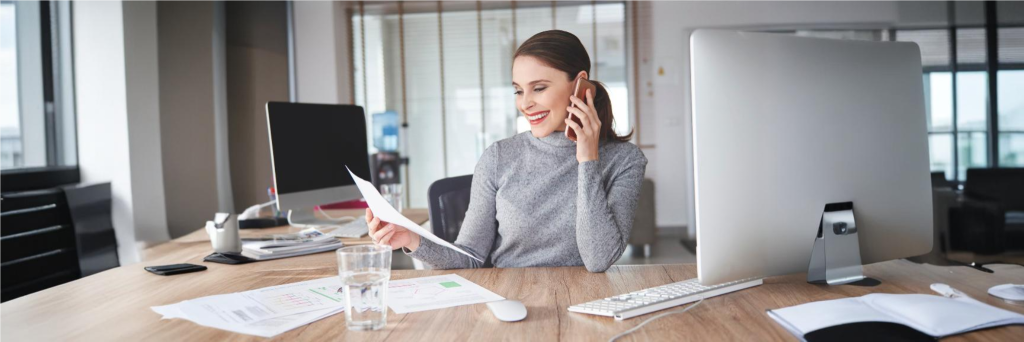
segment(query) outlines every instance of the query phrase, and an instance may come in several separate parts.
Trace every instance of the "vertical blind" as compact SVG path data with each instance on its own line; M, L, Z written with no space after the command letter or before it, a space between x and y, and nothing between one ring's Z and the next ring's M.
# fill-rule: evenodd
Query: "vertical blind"
M555 28L576 34L587 50L592 62L592 78L605 83L612 100L615 130L625 134L631 130L633 113L630 109L633 55L627 54L627 14L635 4L603 1L576 2L530 1L486 2L362 2L351 10L354 98L370 115L388 110L398 112L402 122L409 124L401 133L400 153L409 158L408 171L403 174L408 204L412 207L425 207L427 189L432 182L447 177L471 174L482 151L494 142L528 130L529 125L516 109L511 77L512 55L519 45L534 34Z

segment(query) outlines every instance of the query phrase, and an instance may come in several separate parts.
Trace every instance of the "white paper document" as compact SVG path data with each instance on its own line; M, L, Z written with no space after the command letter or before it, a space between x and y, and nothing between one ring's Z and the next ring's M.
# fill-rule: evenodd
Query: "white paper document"
M338 277L325 278L235 293L209 296L185 301L175 304L150 308L167 319L179 318L188 320L201 325L239 333L266 337L270 337L343 311L345 302L341 290L342 285Z
M423 311L473 304L504 300L504 298L458 275L450 274L446 275L389 281L387 300L389 308L399 314Z
M390 205L383 197L372 183L362 179L354 174L345 166L374 215L384 221L404 227L416 234L426 238L435 243L454 250L482 263L483 261L461 249L436 236L404 216Z

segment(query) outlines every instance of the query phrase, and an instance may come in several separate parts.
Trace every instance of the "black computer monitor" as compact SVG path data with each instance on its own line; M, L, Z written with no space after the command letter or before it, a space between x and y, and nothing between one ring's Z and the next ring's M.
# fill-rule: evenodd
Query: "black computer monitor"
M359 177L369 180L371 176L369 161L366 116L361 106L275 102L267 102L266 107L274 181L280 211L310 209L319 205L358 199L362 197L346 169L346 166Z

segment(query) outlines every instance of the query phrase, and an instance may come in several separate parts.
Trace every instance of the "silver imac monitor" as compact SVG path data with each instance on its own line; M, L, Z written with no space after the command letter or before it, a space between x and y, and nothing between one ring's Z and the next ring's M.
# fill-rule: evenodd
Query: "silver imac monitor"
M275 188L277 192L277 206L282 212L291 210L290 217L294 222L316 224L313 210L315 206L363 198L346 170L346 166L359 177L370 180L370 174L366 120L362 107L350 105L339 105L268 102L266 108Z
M717 284L739 279L808 272L813 251L820 252L816 244L828 204L852 204L851 232L825 222L826 241L843 244L823 244L823 253L847 253L828 262L845 262L850 271L861 271L861 265L924 254L932 249L933 224L927 129L919 47L913 43L852 41L797 37L788 35L698 29L690 37L694 195L698 274L703 284ZM859 251L859 260L840 260Z

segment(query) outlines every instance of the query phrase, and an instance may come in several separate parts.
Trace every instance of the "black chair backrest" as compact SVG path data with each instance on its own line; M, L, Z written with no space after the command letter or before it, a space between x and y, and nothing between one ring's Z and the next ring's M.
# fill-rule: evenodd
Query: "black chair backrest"
M941 171L937 171L935 172L931 172L931 182L933 188L952 189L953 187L953 183L949 181L946 177L945 172Z
M999 202L1007 210L1019 210L1024 209L1024 168L969 168L967 174L964 185L964 193L966 197Z
M6 301L38 291L74 280L79 278L79 266L77 260L73 223L69 215L64 192L58 188L39 190L3 194L1 219L2 229L0 240L2 251L0 258L3 277L0 281L0 301Z
M64 189L71 218L73 222L80 269L82 278L105 270L119 266L116 237L112 223L111 183L102 183L93 185L68 187Z
M469 206L472 175L461 176L442 179L434 182L428 189L428 213L433 233L444 240L453 243L456 239Z

